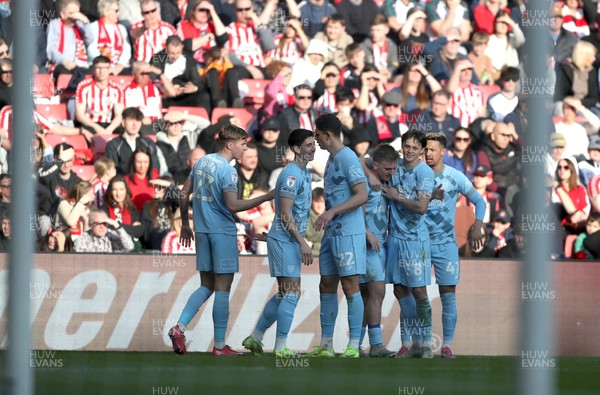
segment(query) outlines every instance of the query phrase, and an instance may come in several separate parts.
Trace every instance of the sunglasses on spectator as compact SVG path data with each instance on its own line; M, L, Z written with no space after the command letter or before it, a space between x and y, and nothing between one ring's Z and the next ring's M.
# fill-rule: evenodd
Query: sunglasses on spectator
M297 100L303 100L312 99L312 96L297 96Z
M332 78L340 76L338 75L340 74L332 73L328 73L324 76L327 78Z
M237 11L240 12L249 12L251 9L251 7L247 7L249 8L237 8Z
M470 141L470 137L456 137L453 139L457 142L468 142Z
M473 69L473 67L467 67L469 68L465 68L461 71L472 71Z
M154 8L154 9L146 11L142 11L142 15L145 16L153 13L157 11L157 8Z
M93 227L98 226L106 226L107 228L108 224L107 222L100 221L102 222L94 222L90 225Z
M168 121L164 123L168 126L177 125L177 124L181 125L185 124L185 121L183 120L179 121L171 122Z
M510 77L512 78L507 78L502 81L506 82L510 81L514 82L517 82L518 80L518 78L516 77Z
M162 185L154 184L153 187L154 190L165 190L169 187Z
M201 8L199 8L194 11L199 12L203 12L207 13L211 12L207 9Z
M450 40L447 42L452 43L458 43L461 41L458 39L452 39L454 40Z
M10 188L11 186L11 184L0 184L0 188L4 189L6 188Z
M379 80L379 78L377 77L367 77L367 80Z
M10 74L14 71L11 69L9 70L2 70L1 69L0 74Z
M558 168L557 166L558 170L570 170L569 166L558 166Z

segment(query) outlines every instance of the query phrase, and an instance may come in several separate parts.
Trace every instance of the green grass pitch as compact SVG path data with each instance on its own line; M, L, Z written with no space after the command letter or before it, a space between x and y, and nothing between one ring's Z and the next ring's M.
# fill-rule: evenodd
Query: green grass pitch
M38 351L33 363L41 366L34 369L36 394L111 394L146 394L150 395L183 394L259 394L263 395L276 394L379 394L401 395L436 394L515 394L521 358L511 357L460 357L455 360L441 360L438 355L432 360L400 359L316 359L300 358L284 361L271 355L256 357L249 355L237 358L216 358L204 353L189 353L182 357L170 352L58 352ZM572 358L562 357L556 359L557 394L600 394L600 358ZM6 352L1 353L0 365L4 373ZM2 388L5 378L3 373Z

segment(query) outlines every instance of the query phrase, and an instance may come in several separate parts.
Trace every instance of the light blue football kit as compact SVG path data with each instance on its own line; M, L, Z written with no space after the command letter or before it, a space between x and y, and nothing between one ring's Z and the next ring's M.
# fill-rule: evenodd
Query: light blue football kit
M376 252L371 248L367 248L366 263L366 274L360 276L360 284L364 284L376 281L385 281L386 239L388 224L388 200L383 195L381 191L376 191L369 187L368 194L368 200L365 206L365 220L366 228L376 237L379 242L380 247L380 251Z

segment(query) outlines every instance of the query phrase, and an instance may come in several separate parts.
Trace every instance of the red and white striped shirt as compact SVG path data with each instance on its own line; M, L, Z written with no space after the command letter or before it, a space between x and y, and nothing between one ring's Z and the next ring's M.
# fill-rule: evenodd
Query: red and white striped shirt
M186 20L186 12L188 4L188 1L184 1L183 3L179 5L179 9L181 17L182 20Z
M369 101L368 106L366 110L361 110L357 111L357 115L356 118L358 123L366 127L367 122L374 116L378 116L382 114L381 110L379 107L379 101L377 97L374 92L369 92ZM356 94L359 90L352 90L355 92L355 96L358 97Z
M135 59L138 61L150 62L151 58L166 47L166 41L168 37L176 34L176 31L174 27L168 23L163 21L159 21L159 26L155 29L146 29L144 33L134 42ZM131 30L133 31L144 26L144 21L140 21L132 25Z
M13 116L12 105L4 106L0 112L0 128L4 129L7 132L9 141L13 142L12 141L12 124ZM53 125L53 123L49 120L36 111L33 111L33 116L35 123L39 125L44 131L46 133L50 132Z
M485 107L484 97L482 92L479 87L471 83L466 88L457 88L451 98L450 106L448 110L448 113L456 117L460 120L462 127L467 127L475 120L479 117L478 112L480 108Z
M309 113L302 113L304 114L300 114L299 118L300 128L309 130L313 131L314 130L310 117Z
M76 103L85 105L85 113L93 122L100 123L108 123L112 121L114 105L123 103L123 93L119 85L114 82L109 80L105 88L100 88L93 78L89 77L79 83L76 92Z
M319 97L314 103L313 106L317 115L318 116L329 113L333 113L337 112L337 106L336 101L335 94L325 90L324 94Z
M242 62L248 65L259 67L264 67L265 65L262 50L259 44L258 39L253 24L249 24L244 28L239 26L237 22L234 22L227 26L228 38L228 42L227 49L231 52L235 53Z
M191 243L189 247L183 247L179 242L179 236L175 231L171 231L164 236L161 247L161 253L176 254L196 254L195 243Z
M373 58L373 62L375 66L378 70L386 70L388 66L388 44L387 40L384 40L383 45L381 45L374 43L372 45Z
M216 44L214 37L216 33L214 25L211 21L201 25L193 23L187 20L180 23L177 28L177 34L182 40L189 39L193 39L205 36L209 34L213 35L212 39L208 40L206 44L194 52L194 59L200 63L204 63L204 52L217 45Z
M124 95L124 108L134 107L141 110L145 117L150 117L153 121L159 119L162 115L162 108L161 95L159 90L152 82L148 82L145 86L141 87L134 80L130 85L125 88Z
M279 34L274 37L274 42L275 44L274 49L268 52L267 57L273 60L279 60L288 63L288 65L292 65L300 59L304 52L300 49L302 45L300 38L296 37L292 40L286 43L281 48L280 43L285 34Z
M563 18L562 27L566 30L576 34L578 38L581 38L590 35L590 30L589 26L584 16L583 10L579 8L575 11L575 15L572 15L570 10L567 5L564 5L562 9L562 14Z

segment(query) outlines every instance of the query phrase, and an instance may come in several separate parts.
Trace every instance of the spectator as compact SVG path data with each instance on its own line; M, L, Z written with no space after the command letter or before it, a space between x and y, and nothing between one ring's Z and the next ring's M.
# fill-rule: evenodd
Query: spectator
M520 146L515 142L518 138L511 124L497 123L494 128L493 132L484 139L483 145L478 153L477 162L478 164L487 166L492 170L494 182L489 188L492 191L498 192L503 197L507 188L518 183L521 169L521 163Z
M411 62L405 68L401 86L402 98L401 108L403 112L407 113L424 110L428 108L430 103L430 95L427 91L436 92L442 89L441 85L421 63L415 62Z
M557 65L556 80L556 84L554 92L554 101L559 102L568 96L574 96L583 102L585 107L589 109L594 109L600 100L600 92L598 86L598 68L596 62L597 49L589 42L579 41L573 48L570 63ZM556 111L559 116L560 111ZM557 106L559 110L561 106Z
M205 60L207 65L204 69L204 77L209 90L213 107L228 107L239 108L243 107L243 102L240 96L238 84L239 80L238 69L234 68L232 63L225 49L215 47L205 52Z
M570 233L577 233L583 228L591 209L590 202L585 188L579 184L576 163L574 159L569 157L564 157L559 162L556 170L554 187L552 195L552 202L556 205L562 225Z
M266 67L267 76L272 79L265 87L265 100L262 109L263 118L269 118L277 115L275 114L293 104L293 98L291 94L292 88L290 85L292 70L285 62L274 60Z
M0 211L9 211L11 203L11 186L12 182L11 177L9 174L4 173L0 175Z
M252 0L252 4L257 15L259 15L258 20L260 25L264 25L274 35L280 34L284 32L286 27L286 22L291 19L295 19L300 20L301 14L296 0L270 0L266 1L262 0Z
M253 253L247 250L247 246L249 243L250 239L243 224L239 223L236 223L237 237L238 255L250 255Z
M554 59L557 64L568 63L570 60L573 49L578 41L578 37L572 32L567 30L562 26L563 22L562 10L560 6L555 3L550 7L550 26L549 35L552 40Z
M595 176L600 175L600 135L594 135L590 137L588 149L589 159L584 160L579 162L578 166L580 173L580 179L582 184L587 187L591 178ZM0 177L0 187L2 182Z
M126 180L122 176L118 175L111 180L105 196L105 202L101 208L106 213L110 219L116 220L125 230L138 244L137 248L139 249L139 240L143 235L144 231L139 212L132 201L132 195Z
M2 211L0 214L0 225L1 229L0 238L0 252L10 252L10 241L12 236L11 223L10 217L7 211Z
M290 67L302 58L303 52L309 45L309 40L304 31L300 20L296 19L289 19L286 23L286 27L284 33L276 35L274 38L274 49L268 52L267 57L267 62L274 60L280 60L286 62Z
M480 3L473 9L474 25L474 32L483 32L490 35L494 33L494 22L498 12L502 10L508 12L506 0L486 0Z
M55 209L59 201L66 199L69 193L77 183L82 180L72 171L75 150L68 144L62 143L54 146L54 155L56 159L55 163L48 168L40 172L39 182L46 188L50 195L50 199L49 206Z
M589 260L594 259L598 259L599 257L597 254L598 250L598 246L593 248L596 254L586 248L585 240L591 236L594 238L593 234L597 233L600 234L600 213L595 212L590 214L586 222L586 227L584 232L580 233L575 242L575 245L573 251L576 259L585 259Z
M53 229L64 231L68 229L72 240L75 241L81 234L89 229L89 208L92 204L94 199L94 192L91 184L86 181L79 181L69 193L68 197L59 203L54 221Z
M372 65L366 65L360 76L359 93L355 103L355 109L358 110L357 117L359 124L366 125L371 118L380 114L380 101L385 91L383 78Z
M493 119L497 121L503 121L505 117L516 109L519 99L516 93L516 89L520 76L519 68L514 67L504 67L501 72L498 84L500 86L501 90L489 97L487 105L487 114Z
M190 247L183 247L179 241L182 224L180 210L175 210L171 230L164 236L161 247L161 253L166 254L196 254L195 243L190 243ZM193 226L193 221L190 221L190 226L194 227Z
M258 166L258 155L256 145L251 143L247 145L247 149L243 154L236 168L238 175L238 199L248 200L252 192L255 188L266 189L268 188L269 173L267 173Z
M485 115L486 109L483 94L480 88L472 83L473 66L470 60L466 59L461 59L456 61L452 74L445 88L452 95L450 113L459 119L463 127L467 127L477 118Z
M157 146L165 159L168 171L174 179L176 184L183 184L187 178L191 167L187 167L187 159L196 142L190 141L190 137L188 133L183 131L183 127L185 120L182 113L175 111L169 111L163 118L166 130L157 133Z
M86 25L85 38L87 49L88 57L94 59L100 56L106 57L109 61L109 73L113 75L126 74L130 73L129 67L131 58L131 47L129 43L128 34L124 26L118 23L119 11L119 0L98 0L98 9L100 16L98 20Z
M75 112L76 125L82 125L83 129L81 132L89 142L94 134L114 134L121 121L121 114L123 110L124 97L120 87L116 83L109 80L110 60L104 56L99 56L93 59L92 68L92 77L86 78L78 84L76 93Z
M80 4L78 0L64 0L59 3L60 11L59 18L53 19L48 23L46 52L48 59L48 72L53 74L55 81L60 74L72 74L77 70L85 72L89 66L88 55L86 51L85 32L85 26L90 22L87 16L80 12Z
M402 72L405 64L416 59L419 63L426 63L426 59L423 55L424 46L430 41L428 34L425 32L427 27L426 19L427 17L424 11L419 7L413 7L408 11L406 23L402 27L398 35L399 39L399 44L398 49L400 69L397 71ZM397 8L400 4L404 4L404 0L400 0L396 2Z
M108 187L110 181L116 174L116 169L114 161L105 157L99 157L94 163L94 170L95 174L90 181L92 183L94 194L94 205L97 209L104 203L104 195Z
M390 20L390 28L396 32L400 32L408 22L408 19L410 19L410 11L414 8L418 8L418 2L411 0L400 0L393 2L392 6L393 10L393 14L386 14ZM423 12L423 18L427 18Z
M301 19L304 23L304 31L309 38L313 38L317 33L322 31L326 23L332 15L336 13L336 8L329 1L323 0L305 0L298 4L301 15Z
M157 176L152 174L151 153L144 147L139 147L132 155L128 168L128 174L124 177L131 191L132 200L139 212L141 212L144 204L152 198L153 192L151 181Z
M336 102L338 106L338 111L337 116L342 124L342 133L344 140L348 139L353 135L362 135L365 131L365 127L357 121L358 112L354 108L354 103L355 99L353 94L349 89L341 88L336 94ZM319 152L320 148L316 151Z
M381 115L378 114L370 118L366 126L368 133L371 146L374 147L381 143L391 143L397 148L401 146L400 137L409 129L401 118L402 112L400 106L402 96L396 91L385 92L382 98L383 111Z
M94 210L90 214L91 229L82 234L75 242L74 249L77 252L93 252L97 253L124 252L129 252L134 250L134 243L131 237L124 228L120 222L110 218L103 212ZM109 230L109 226L114 229Z
M275 216L275 212L272 201L265 201L265 202L256 207L246 211L237 213L238 218L244 222L245 228L250 230L251 234L257 234L261 235L267 233L272 223ZM257 254L262 255L267 255L267 247L266 243L257 243L254 241L251 249ZM268 192L266 189L259 188L255 188L248 198L251 199L264 195Z
M177 34L175 28L168 23L161 20L160 13L160 3L156 0L141 0L140 4L143 20L135 23L131 27L131 33L134 44L134 52L136 61L150 62L154 55L165 48L167 37Z
M119 18L119 22L129 31L131 31L131 27L133 23L140 20L143 16L142 11L140 8L140 0L119 0L119 11L120 9ZM156 0L158 4L160 0ZM160 9L158 12L160 13Z
M277 168L283 154L283 148L276 145L280 134L280 124L278 118L268 118L261 126L261 139L257 146L258 161L258 165L265 173L270 175L275 168Z
M496 16L494 27L494 34L491 35L485 54L491 58L493 67L497 72L506 66L510 66L515 67L519 66L519 57L517 51L525 42L525 37L518 24L514 22L512 18L505 11L499 11Z
M4 58L0 60L0 109L6 106L11 106L13 101L13 95L12 91L13 85L13 66L11 58Z
M166 22L173 26L177 26L181 20L185 20L187 15L187 11L192 4L187 0L158 0L161 5L160 9L161 19Z
M485 248L492 252L491 257L510 259L519 258L520 254L518 245L513 228L511 226L511 218L505 210L500 210L495 216L492 225L492 229L487 242Z
M343 17L346 22L346 30L352 37L355 42L360 43L364 41L364 39L368 37L369 31L369 27L364 21L371 21L380 12L378 7L373 0L342 0L337 6L338 13Z
M590 35L590 29L587 21L584 15L584 11L582 7L582 2L579 0L566 0L562 10L563 19L562 24L564 29L575 34L579 38L581 38Z
M284 146L292 130L300 128L311 130L314 130L316 115L312 107L313 94L311 86L302 84L294 87L294 105L286 108L279 112L278 119L280 123L281 131L279 138L279 145Z
M172 228L174 211L179 211L172 206L166 197L167 192L172 193L176 191L173 187L173 178L164 176L149 182L153 185L153 194L152 199L146 202L143 207L141 217L144 228L144 245L146 249L154 250L158 250L162 249L162 243L165 236Z
M217 14L213 5L209 0L193 0L190 4L187 16L187 20L182 20L177 29L178 36L183 40L188 50L194 52L194 58L199 64L204 64L204 56L206 51L216 46L222 48L225 44L227 40L227 33L226 28Z
M390 29L389 27L388 18L380 14L374 17L370 24L370 34L362 44L365 48L367 63L373 63L377 69L386 81L391 81L396 74L399 66L398 47L391 39L387 37Z
M562 104L564 117L563 120L555 124L555 128L556 132L560 133L564 136L567 143L564 154L571 156L588 158L588 149L589 143L588 134L585 128L580 124L576 122L576 117L578 112L582 113L585 118L589 120L593 130L597 131L600 126L600 119L583 105L581 101L573 97L565 97Z
M453 141L455 131L461 128L460 121L448 112L451 96L447 91L439 89L433 93L431 103L431 108L422 112L417 111L407 117L411 127L427 134L432 133L443 133L449 143Z
M468 55L469 60L473 63L475 74L481 84L493 84L497 73L495 71L492 64L491 58L485 54L489 41L489 35L484 32L476 32L473 36L472 43L473 45L472 50Z
M211 110L209 94L197 70L196 62L192 56L183 54L184 46L182 40L177 36L171 36L167 39L165 49L154 55L150 63L161 70L169 81L171 81L175 89L175 96L170 96L168 91L166 98L163 98L163 107L178 106L204 107L209 114Z
M473 173L477 167L477 157L471 146L472 140L472 136L468 130L459 126L458 126L453 134L451 146L447 149L443 159L445 164L465 174L469 180L473 180Z
M338 68L342 68L348 63L348 59L346 56L346 48L353 43L353 39L346 31L346 23L342 15L338 14L333 14L327 20L324 31L319 32L313 37L316 39L325 42L328 46L328 53L325 58L325 62L332 62L336 64Z
M188 157L188 163L187 161L188 169L190 169L191 171L191 169L196 162L198 160L202 157L206 155L206 152L200 146L196 146L190 153Z
M343 86L349 89L359 89L360 83L360 76L366 66L365 60L366 54L362 46L357 43L352 43L346 47L345 54L348 60L348 64L341 69L341 79L340 81Z
M66 232L54 230L39 239L38 238L36 250L40 252L70 252L74 251L74 244L70 237L68 231Z
M446 31L445 35L425 45L424 49L424 53L427 59L431 59L431 63L428 69L438 82L443 83L449 79L459 60L467 58L466 56L460 53L460 31L456 28L451 28ZM478 85L478 79L471 73L471 82Z
M372 138L369 133L364 128L359 128L358 130L352 131L344 137L347 137L347 141L345 143L357 156L360 159L364 158L368 152L371 146L371 140Z
M152 161L152 169L156 169L161 174L167 170L159 171L159 169L166 169L166 165L162 165L165 158L159 159L155 143L151 140L145 137L141 137L139 133L141 129L143 117L143 113L138 109L134 108L128 108L123 111L123 118L122 125L124 130L123 134L109 141L106 147L105 156L114 161L117 170L117 174L122 175L127 174L130 161L133 152L140 148L145 147L151 155Z
M288 146L284 146L283 149L283 154L281 155L281 159L277 161L278 167L271 172L269 179L269 189L275 189L277 179L284 167L290 163L294 161L294 155L293 151Z
M334 62L328 62L323 67L320 74L320 79L315 84L314 91L314 95L316 99L313 106L316 112L317 116L327 113L332 113L337 112L336 95L342 87L340 85L340 69Z
M309 215L309 219L306 230L305 237L310 246L311 246L313 257L318 257L320 253L321 241L324 234L324 229L317 230L315 224L316 219L325 211L324 189L320 187L312 189L312 198L311 209Z
M327 44L322 41L313 38L310 42L303 58L296 62L292 68L292 73L290 83L291 86L295 87L302 84L305 84L313 88L319 77L328 53Z
M469 11L466 5L459 0L433 0L427 3L426 10L428 19L430 23L430 28L436 37L440 36L450 28L457 28L460 32L460 41L468 41L471 31L471 25L469 19Z
M545 174L551 178L555 178L554 177L559 160L564 156L564 153L567 142L563 135L555 132L550 135L550 152L546 154L545 163Z

